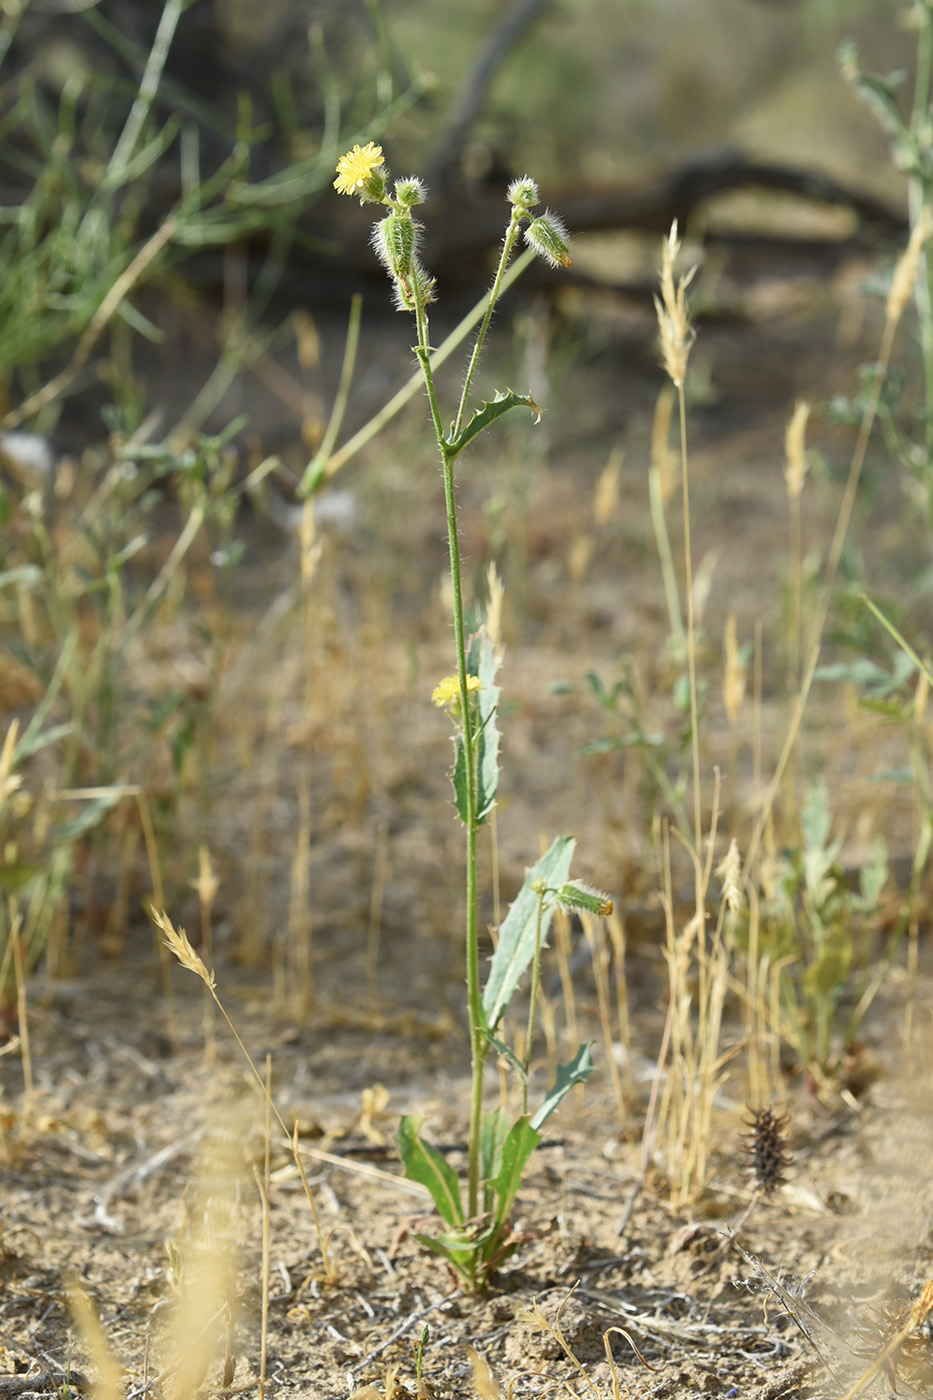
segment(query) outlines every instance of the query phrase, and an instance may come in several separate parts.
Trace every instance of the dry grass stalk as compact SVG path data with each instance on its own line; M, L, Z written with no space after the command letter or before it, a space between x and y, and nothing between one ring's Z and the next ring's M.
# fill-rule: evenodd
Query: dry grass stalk
M471 1364L473 1373L473 1387L479 1400L503 1400L502 1392L488 1363L472 1346L467 1345L465 1349Z
M311 1006L313 997L310 857L311 847L311 803L309 774L306 769L300 773L297 787L298 799L298 819L295 838L295 848L291 866L288 920L288 942L290 969L289 986L295 988L295 994L286 997L289 1014L306 1015Z
M91 1400L123 1400L125 1391L122 1370L113 1353L101 1325L97 1309L86 1291L72 1277L67 1286L68 1305L82 1339L86 1355L96 1371L96 1377L91 1394Z
M212 909L219 886L211 863L209 851L204 845L199 850L199 872L197 880L193 882L198 897L201 917L201 944L208 959L212 958ZM210 1064L216 1057L216 1046L213 1011L214 1004L210 989L205 986L203 1023L205 1047L205 1058Z
M612 450L605 466L598 479L594 493L593 508L594 524L599 528L606 526L618 509L620 475L625 456L623 447L616 446Z
M696 880L699 893L696 910L679 934L675 929L669 851L665 854L662 903L665 913L669 1002L657 1075L664 1073L666 1053L670 1054L670 1071L666 1078L657 1119L657 1139L664 1142L664 1156L672 1184L672 1198L677 1205L692 1199L706 1182L715 1098L725 1077L724 1066L740 1047L721 1052L720 1043L725 998L730 984L730 955L724 937L724 922L728 911L736 909L742 898L737 868L738 852L733 846L719 868L729 894L721 899L717 924L709 936L705 927L705 909L712 872L710 866L715 843L719 779L717 772L707 859L702 867L691 850L691 855L697 865ZM643 1166L646 1159L651 1110L649 1106L643 1149Z
M692 556L690 502L684 384L688 359L695 337L695 331L690 323L686 302L686 290L696 271L695 267L675 282L674 271L680 248L675 219L668 238L662 246L661 297L655 297L664 367L677 391L679 411L683 521L684 585L686 596L686 658L689 682L693 791L693 839L696 879L696 904L698 915L703 906L700 880L702 815L699 752L699 724L696 668L695 601Z
M21 1135L25 1136L32 1102L34 1085L27 1005L25 961L23 956L21 916L17 913L14 917L8 936L9 943L12 947L17 993L17 1012L24 1080L24 1093L21 1110L20 1127Z
M620 1123L624 1123L626 1119L625 1095L614 1051L614 1038L612 1022L609 970L612 957L612 945L607 935L604 921L581 911L580 915L584 933L590 950L597 996L598 1014L604 1042L606 1061L611 1081Z
M738 738L737 723L745 694L747 665L737 639L735 613L730 613L727 618L724 639L723 699L729 723L728 811L734 826L736 810L736 789L738 766Z
M192 947L184 929L176 929L164 911L152 914L153 921L163 934L167 945L183 966L200 978L209 991L245 1058L251 1071L286 1138L291 1144L294 1158L311 1211L320 1248L325 1276L329 1279L334 1276L327 1248L327 1241L320 1224L315 1200L310 1188L298 1148L297 1124L293 1138L267 1089L265 1082L252 1060L241 1038L218 996L213 972L209 972L202 960Z
M921 254L931 232L931 215L926 207L913 229L908 244L898 263L889 296L877 363L863 412L831 543L828 551L820 594L806 646L807 662L781 752L765 795L746 855L746 873L754 868L761 840L796 745L811 686L818 666L823 636L844 546L855 505L860 478L889 367L897 328L916 278Z
M800 668L802 575L801 495L807 471L805 448L805 433L810 410L809 404L802 400L797 402L785 433L785 474L790 518L789 569L791 596L788 647L788 686L790 695L796 692Z
M651 438L649 480L649 502L652 525L658 554L675 658L679 663L687 653L676 573L666 519L666 509L675 488L677 477L677 459L669 444L670 430L675 394L671 385L667 384L660 391L655 407Z
M227 1353L227 1334L235 1323L238 1244L242 1229L236 1206L246 1173L244 1124L235 1114L222 1119L203 1138L181 1237L168 1245L176 1301L161 1332L159 1350L163 1366L162 1392L172 1400L188 1400L198 1392L212 1367Z

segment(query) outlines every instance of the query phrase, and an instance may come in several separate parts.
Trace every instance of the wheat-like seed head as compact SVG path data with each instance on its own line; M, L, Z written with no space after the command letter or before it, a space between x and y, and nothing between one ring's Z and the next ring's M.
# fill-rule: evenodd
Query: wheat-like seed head
M723 698L730 724L736 723L744 698L746 681L746 666L737 639L735 614L730 613L727 618L724 636L724 647L725 657L723 681Z
M805 434L810 408L807 402L800 400L796 404L785 433L785 453L786 459L785 474L788 496L793 499L800 496L807 471L807 464L805 454Z
M152 916L154 922L163 934L165 944L183 966L197 975L213 993L215 984L214 974L207 969L203 961L194 949L184 929L176 929L165 912L153 911Z
M744 904L744 891L741 878L742 862L734 836L727 852L717 868L716 873L721 882L723 900L730 912L737 912Z
M899 259L894 272L886 306L886 315L893 324L899 321L912 292L922 251L925 244L932 230L930 211L926 206L920 218L914 226L907 247Z
M677 235L677 220L671 226L670 234L662 246L661 285L661 298L654 297L659 325L663 365L672 383L679 389L683 386L689 354L695 339L695 332L690 322L686 304L686 290L696 272L696 266L675 282L674 267L681 245Z

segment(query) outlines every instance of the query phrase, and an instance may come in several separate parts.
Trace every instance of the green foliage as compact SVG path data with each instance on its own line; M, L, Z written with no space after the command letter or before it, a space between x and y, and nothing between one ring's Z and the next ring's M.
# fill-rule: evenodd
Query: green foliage
M202 623L208 685L168 687L154 699L133 678L130 650L169 600L178 604L192 551L202 551L213 571L217 598L224 604L239 551L233 525L242 498L275 464L266 461L244 482L236 483L232 440L244 425L240 419L217 437L195 431L254 349L244 318L229 330L218 364L178 445L144 443L145 398L131 368L135 340L162 338L137 301L143 286L176 287L185 260L199 250L260 234L268 256L251 300L258 309L273 287L311 199L330 185L342 107L322 46L312 44L329 111L321 141L292 125L293 149L311 150L259 181L249 174L253 147L264 135L253 128L247 99L233 128L199 105L172 101L186 116L158 117L165 64L187 0L164 0L152 52L141 52L91 5L78 15L140 76L135 86L107 72L107 64L77 66L53 99L29 66L0 89L0 119L5 171L15 191L0 210L0 377L6 411L0 429L33 422L45 433L92 363L115 396L104 412L111 448L85 457L80 481L70 494L30 469L0 477L0 632L38 701L21 737L10 727L0 798L0 997L9 995L11 931L16 930L28 971L65 915L76 850L106 847L110 814L129 795L142 804L161 747L168 747L174 791L160 796L163 816L174 815L198 756L199 820L206 814L212 708L225 640L223 606ZM401 92L393 81L378 96L367 82L353 101L352 120L378 135L422 90L414 80ZM177 536L154 580L139 566L155 542L154 509L168 498L178 503ZM202 176L200 146L205 123L229 148ZM0 15L0 62L5 58L22 9L18 4ZM165 511L160 509L159 536L166 532Z
M439 1236L417 1236L425 1246L444 1257L470 1290L480 1289L518 1243L509 1239L509 1220L525 1167L540 1139L540 1129L575 1085L584 1083L594 1068L590 1045L583 1045L569 1064L558 1066L554 1083L533 1115L523 1112L511 1125L502 1107L482 1115L476 1144L482 1209L468 1218L457 1177L442 1155L421 1136L421 1119L411 1114L403 1118L396 1140L407 1176L428 1187L442 1221L450 1228ZM493 1034L531 962L540 956L542 929L549 923L557 890L549 886L567 877L574 844L570 837L555 841L549 851L528 874L502 925L482 1002L487 1043L504 1055L522 1080L527 1101L528 1062L520 1063L512 1051Z
M582 886L568 893L569 865L574 843L569 837L557 841L527 877L500 930L485 992L480 992L476 834L495 804L499 778L497 657L495 641L483 627L467 645L453 468L464 447L514 406L536 408L531 398L506 389L468 416L467 408L477 364L513 251L540 195L530 178L513 182L507 193L512 210L483 317L467 367L456 416L445 433L435 386L427 310L435 298L435 282L417 258L421 226L412 219L412 209L423 201L427 192L417 178L396 182L392 196L380 146L370 143L347 152L337 163L337 191L387 209L374 229L373 245L393 284L396 306L415 314L417 333L416 354L422 369L443 472L453 604L457 672L435 690L436 703L456 705L455 761L452 776L455 806L465 830L467 883L466 939L467 992L472 1064L468 1176L465 1203L455 1176L440 1154L422 1139L417 1118L403 1119L397 1143L408 1174L428 1187L447 1230L438 1237L418 1236L426 1247L443 1256L471 1291L484 1287L490 1274L515 1245L508 1243L509 1217L525 1166L539 1140L538 1129L573 1084L585 1080L592 1067L587 1049L561 1070L556 1083L532 1121L527 1114L528 1072L533 1041L542 949L557 895L584 898L609 912L609 898ZM510 1127L502 1110L483 1113L483 1072L493 1043L517 1069L522 1082L522 1113ZM529 965L532 971L525 1063L493 1036ZM567 240L560 223L547 213L536 220L537 235L523 235L549 264L570 264Z
M635 677L634 664L630 657L623 657L620 663L621 674L609 687L596 672L587 672L586 679L588 688L599 704L612 718L617 732L586 744L581 751L581 757L599 756L620 749L631 749L639 755L650 790L649 810L654 812L658 795L674 817L680 830L693 842L693 823L688 813L685 800L690 774L691 729L689 687L685 676L677 675L672 694L675 712L683 721L673 738L663 730L651 728L646 715L643 698Z
M840 1005L853 994L853 974L867 975L871 960L870 932L888 876L887 849L881 837L873 845L871 862L860 871L857 884L853 884L839 865L842 837L831 838L833 819L827 787L821 783L812 786L800 814L800 845L783 854L762 906L758 954L779 970L784 1033L802 1062L821 1083L827 1079L854 1034L866 1007L859 1002L843 1022L838 1015Z
M454 424L447 438L447 446L452 454L458 454L484 430L514 407L528 407L540 420L540 410L529 395L520 395L509 389L497 392L493 400L482 404L458 433Z
M534 956L536 941L546 938L553 908L553 903L546 903L543 909L541 898L536 892L542 885L551 890L568 879L575 841L566 837L556 839L547 852L526 875L522 888L510 908L500 928L498 943L491 962L482 1003L486 1027L491 1033L496 1030L508 1005L514 996Z
M473 738L476 792L475 822L482 824L495 805L500 772L498 758L500 737L496 719L500 691L496 683L498 664L496 649L484 628L473 637L467 659L467 675L479 680L481 689L475 694L474 716L475 730ZM455 739L455 764L451 775L457 812L463 824L467 823L467 761L462 732L458 730Z

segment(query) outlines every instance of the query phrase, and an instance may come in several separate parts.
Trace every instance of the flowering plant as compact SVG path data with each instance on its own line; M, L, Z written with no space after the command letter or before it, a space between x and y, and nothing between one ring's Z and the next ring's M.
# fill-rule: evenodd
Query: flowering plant
M451 1165L421 1134L421 1120L410 1114L401 1123L397 1141L407 1176L428 1187L445 1227L439 1236L417 1235L422 1244L445 1258L470 1292L482 1289L493 1271L516 1246L509 1220L525 1165L540 1140L540 1128L573 1085L586 1079L593 1068L589 1045L581 1046L569 1064L559 1067L554 1085L536 1112L528 1112L528 1087L541 953L555 906L607 915L613 906L606 895L568 877L574 839L559 837L531 870L501 926L485 986L481 991L477 907L477 831L495 806L499 773L496 676L501 658L489 617L476 636L467 638L455 498L455 464L464 447L512 408L524 407L541 417L533 398L505 389L467 415L476 369L507 268L520 238L553 268L571 265L568 236L559 218L549 211L535 212L541 201L538 186L526 175L508 186L510 213L494 278L468 363L456 413L448 429L444 426L433 377L427 309L436 300L436 283L420 259L422 226L412 213L428 196L421 179L411 176L390 182L381 147L371 142L344 155L338 163L334 186L338 193L385 207L386 212L373 228L372 247L391 279L397 309L414 314L417 330L416 355L423 374L443 472L452 588L456 671L438 684L432 698L455 722L454 803L466 834L466 973L472 1076L466 1196ZM513 1123L502 1108L483 1112L483 1070L493 1047L514 1069L522 1081L522 1112ZM531 994L523 1056L519 1056L499 1038L503 1014L530 966Z

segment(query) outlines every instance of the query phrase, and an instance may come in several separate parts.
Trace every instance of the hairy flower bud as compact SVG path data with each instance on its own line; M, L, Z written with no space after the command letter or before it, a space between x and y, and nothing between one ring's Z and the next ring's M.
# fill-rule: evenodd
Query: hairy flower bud
M524 239L533 250L553 267L561 266L568 267L572 265L572 259L569 252L569 236L561 220L550 211L546 210L544 214L534 219L524 231Z
M582 880L573 880L563 884L553 892L555 904L566 912L577 910L604 917L610 915L613 910L613 901L608 895Z
M419 204L424 203L427 197L427 188L419 178L412 176L396 180L394 187L395 202L400 210L409 210Z
M373 227L372 244L377 256L393 279L409 277L416 258L418 236L422 227L408 216L391 211Z
M526 175L511 182L508 188L507 197L510 204L522 213L527 213L540 202L540 194L536 182Z
M414 311L419 303L424 307L434 300L434 279L426 272L417 255L422 225L412 219L408 212L400 213L393 210L374 226L372 240L373 249L394 282L396 305L399 310Z

